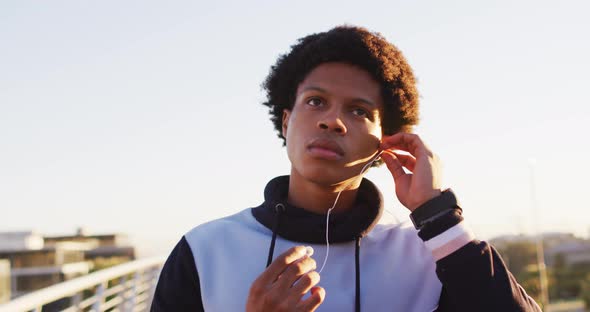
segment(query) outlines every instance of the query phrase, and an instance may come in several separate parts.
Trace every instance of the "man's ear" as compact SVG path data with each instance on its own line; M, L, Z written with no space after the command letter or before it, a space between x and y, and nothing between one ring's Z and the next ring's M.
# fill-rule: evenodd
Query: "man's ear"
M282 123L282 136L286 138L287 131L289 119L290 117L291 111L290 111L286 109L283 110Z

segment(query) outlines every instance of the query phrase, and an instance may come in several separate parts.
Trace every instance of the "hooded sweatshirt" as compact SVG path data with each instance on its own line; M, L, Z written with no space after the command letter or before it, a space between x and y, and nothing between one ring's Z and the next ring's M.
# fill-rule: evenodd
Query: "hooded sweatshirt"
M373 183L366 179L361 182L353 208L347 212L330 215L328 227L329 248L326 244L326 215L316 214L289 204L287 200L289 176L272 179L265 188L265 201L258 207L246 209L236 214L197 226L183 236L171 253L162 270L150 311L244 311L251 285L274 258L293 246L300 245L312 246L318 270L328 252L328 257L319 283L326 291L325 299L316 311L402 311L406 312L445 311L541 311L537 304L530 298L510 273L498 254L489 244L476 240L463 221L460 208L429 223L418 232L409 222L393 224L379 224L382 211L382 196Z

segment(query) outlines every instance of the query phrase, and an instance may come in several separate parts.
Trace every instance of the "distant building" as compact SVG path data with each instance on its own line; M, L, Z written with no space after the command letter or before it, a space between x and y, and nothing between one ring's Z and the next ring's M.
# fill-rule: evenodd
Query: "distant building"
M535 241L535 237L522 234L518 234L516 235L504 235L492 238L490 242L493 246L499 249L503 248L512 243L520 243L524 242L529 243L534 243Z
M590 240L577 237L570 233L561 233L558 232L554 233L543 233L544 254L546 263L549 266L553 266L558 255L562 256L566 266L572 266L582 264L590 264Z
M545 312L585 312L586 310L584 301L580 300L575 300L573 301L563 302L551 303L545 310Z
M5 250L20 250L39 249L43 248L44 242L43 237L35 232L31 231L24 231L22 232L0 232L0 251Z
M10 262L5 259L0 259L0 304L9 301L11 298L11 293L10 280L11 282L10 273Z
M135 249L130 244L126 236L121 234L88 235L85 231L79 229L75 235L71 236L48 236L44 237L45 246L55 246L65 242L75 242L90 245L94 247L84 251L84 258L87 260L94 260L98 258L120 258L125 261L130 261L135 259Z
M58 236L44 237L32 231L22 232L0 233L0 259L7 259L10 263L10 277L11 297L14 298L29 292L87 274L94 270L135 259L134 247L128 246L124 235L117 234L95 235L87 235L81 229L73 236Z
M552 233L543 233L542 238L544 249L544 255L547 266L553 266L558 255L562 256L566 266L585 264L590 264L590 240L577 237L570 233L563 233L556 232ZM522 242L534 244L536 241L536 236L520 235L506 235L492 239L491 242L496 248L502 248L511 243L522 243Z
M586 241L580 242L575 241L571 242L565 242L561 244L553 246L545 250L545 257L547 260L547 265L552 266L555 264L555 261L558 256L562 256L566 266L573 266L577 265L590 264L590 242Z

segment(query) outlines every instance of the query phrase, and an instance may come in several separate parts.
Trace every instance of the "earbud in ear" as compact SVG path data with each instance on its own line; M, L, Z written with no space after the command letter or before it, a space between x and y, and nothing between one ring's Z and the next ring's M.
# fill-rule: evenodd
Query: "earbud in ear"
M384 150L379 150L379 151L375 158L375 161L380 159L382 154L384 153Z

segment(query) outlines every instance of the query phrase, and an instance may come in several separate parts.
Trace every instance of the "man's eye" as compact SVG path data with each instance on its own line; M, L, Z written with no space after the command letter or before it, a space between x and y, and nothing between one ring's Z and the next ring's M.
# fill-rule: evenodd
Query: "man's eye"
M354 114L361 117L368 117L369 115L369 114L366 110L359 108L357 108L352 111L353 113Z
M321 106L323 103L323 101L319 98L310 98L307 102L308 105L315 107Z

